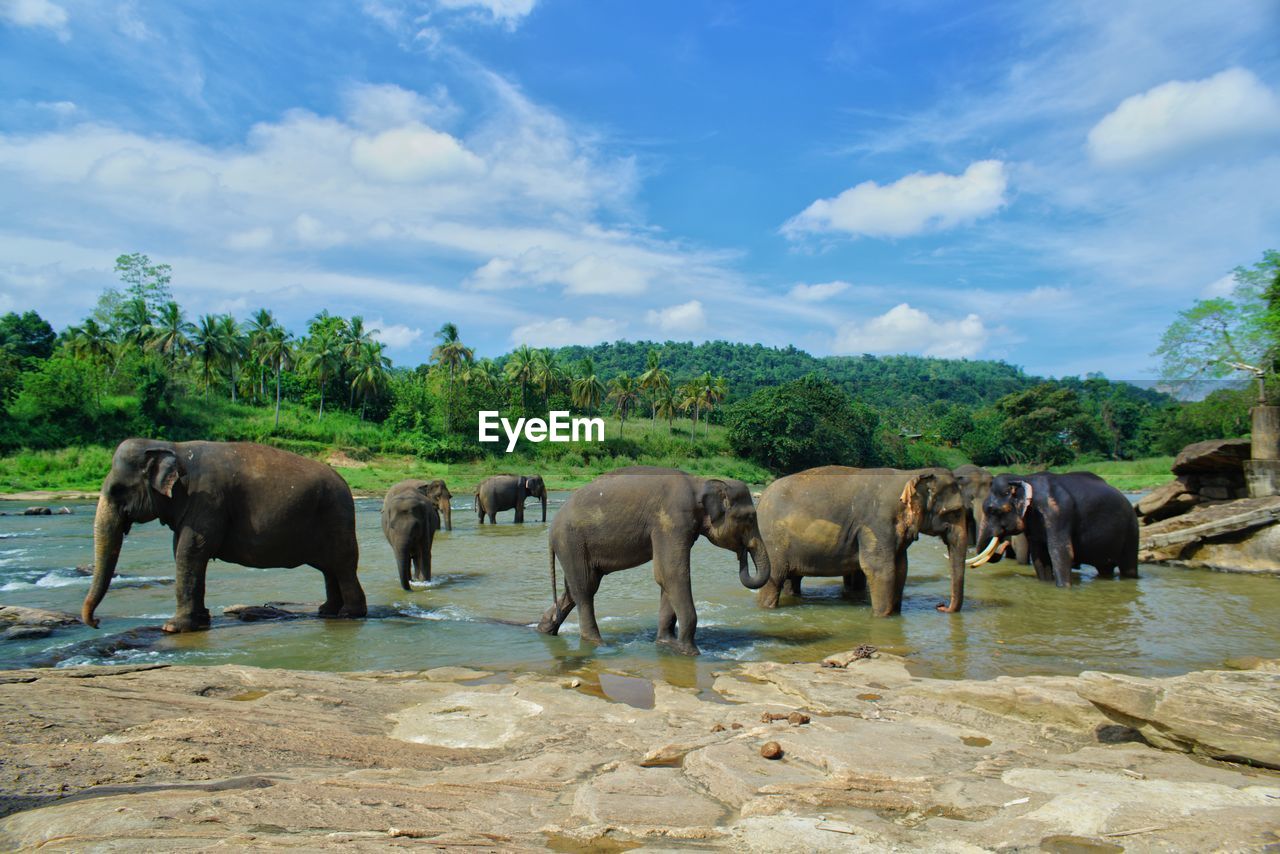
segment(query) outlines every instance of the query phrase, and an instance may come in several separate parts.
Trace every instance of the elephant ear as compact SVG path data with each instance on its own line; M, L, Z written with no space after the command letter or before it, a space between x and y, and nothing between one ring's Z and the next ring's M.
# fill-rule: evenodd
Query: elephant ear
M146 451L146 475L153 489L168 497L172 497L173 488L185 474L177 455L172 449L153 449Z
M1034 490L1030 482L1024 481L1013 481L1011 485L1011 494L1010 496L1013 500L1014 508L1020 517L1025 517L1027 511L1031 505L1034 494Z
M922 485L926 487L931 486L936 477L933 473L926 472L912 476L904 486L899 498L903 508L899 520L899 538L914 537L924 514L927 497Z
M436 500L438 492L438 486L433 482L421 483L416 487L416 491L426 498L432 501Z
M700 499L707 525L719 525L731 503L727 486L723 481L716 479L708 479L704 483Z

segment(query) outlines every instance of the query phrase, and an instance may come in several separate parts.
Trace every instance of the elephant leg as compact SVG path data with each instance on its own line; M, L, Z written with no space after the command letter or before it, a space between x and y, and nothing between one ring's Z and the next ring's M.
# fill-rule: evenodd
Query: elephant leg
M672 544L654 550L655 572L663 591L676 615L676 639L661 642L682 654L689 655L701 654L695 642L697 619L691 586L689 544Z
M485 522L485 510L482 502L477 498L475 502L475 507L478 514L478 524L482 526Z
M421 545L418 558L418 566L422 582L430 582L432 578L432 559L431 555L432 543L432 538L429 534Z
M366 597L357 577L358 547L354 541L335 548L335 554L327 555L325 563L313 564L325 576L326 592L326 601L319 609L320 616L336 616L352 618L361 618L367 615ZM402 577L407 577L407 567L402 572Z
M1139 577L1136 552L1122 558L1119 564L1119 573L1121 578L1131 578L1135 579Z
M843 593L848 596L859 597L865 596L867 591L867 580L865 574L860 570L855 570L843 576Z
M757 591L757 605L762 608L772 609L778 607L782 582L772 577Z
M1116 567L1111 564L1105 564L1101 565L1096 565L1097 577L1114 578Z
M177 607L174 616L162 626L164 632L177 633L198 630L209 627L209 613L204 604L204 578L212 551L207 542L198 542L199 538L192 532L183 529L175 538L174 550L176 570L175 592Z
M1074 562L1070 541L1064 536L1050 533L1048 543L1049 556L1054 580L1057 587L1071 587L1071 572Z
M788 584L791 594L798 598L802 597L802 576L795 574L791 574L788 579Z
M340 587L331 573L325 572L326 591L327 601L322 607L320 613L326 615L336 615L342 604L342 597ZM411 557L407 546L395 549L395 556L401 588L407 591L411 590L410 580L411 574Z
M900 613L902 604L908 568L907 554L905 548L895 556L895 572L894 613Z
M674 642L677 619L676 613L672 605L665 589L660 587L660 598L658 616L657 642L667 644Z
M522 503L517 503L515 507L515 517L514 522L521 525L524 521L524 507Z
M579 606L579 621L580 637L586 641L599 644L604 644L596 619L594 608L594 597L599 588L600 578L593 575L584 579L585 589L572 593Z
M567 589L559 598L543 615L537 627L538 631L546 634L557 635L561 625L575 606L575 602L570 593Z

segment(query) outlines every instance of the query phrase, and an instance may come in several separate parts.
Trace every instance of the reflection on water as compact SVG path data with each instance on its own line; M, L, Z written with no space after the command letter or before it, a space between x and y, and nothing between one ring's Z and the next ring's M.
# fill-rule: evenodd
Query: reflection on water
M866 642L911 657L920 672L946 677L988 677L1001 674L1068 673L1097 669L1143 674L1168 674L1221 665L1226 659L1244 656L1280 657L1280 579L1143 566L1140 580L1097 579L1089 568L1077 574L1078 585L1067 592L1035 580L1031 570L1008 561L969 571L965 610L956 616L933 610L948 594L947 558L940 542L926 537L911 547L911 568L901 618L873 619L865 602L845 598L839 579L806 579L803 605L787 596L777 611L761 611L737 580L736 557L701 540L692 555L702 657L690 659L657 649L654 641L658 592L649 566L607 576L596 600L605 646L581 643L573 615L558 638L540 635L531 628L551 600L545 524L479 526L463 500L455 506L455 529L435 537L432 582L403 592L379 524L379 500L357 501L362 581L375 619L242 623L226 620L210 632L164 637L155 628L174 611L171 532L155 523L134 528L122 551L119 573L100 609L101 631L75 626L45 638L0 642L0 667L45 663L239 663L320 670L417 669L456 664L496 671L534 670L574 677L623 702L636 701L637 683L618 681L628 674L710 693L713 672L729 662L751 660L812 661ZM92 503L79 503L73 516L0 517L0 602L77 612L90 580L75 567L92 562ZM323 598L323 579L314 569L250 569L214 562L208 574L208 603L215 616L226 606L281 601L316 604ZM566 494L553 494L549 514L553 516Z

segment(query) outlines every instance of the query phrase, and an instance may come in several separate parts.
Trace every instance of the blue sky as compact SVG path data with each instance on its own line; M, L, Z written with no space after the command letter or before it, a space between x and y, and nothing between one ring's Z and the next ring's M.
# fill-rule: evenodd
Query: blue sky
M1275 1L978 4L969 2L611 2L607 0L391 0L235 3L0 0L0 310L35 308L61 328L90 311L119 253L141 251L174 266L174 293L191 314L270 307L296 331L319 309L367 318L399 365L424 361L440 323L452 319L480 355L497 355L522 342L538 346L622 339L730 340L802 347L816 354L904 353L1008 360L1036 373L1151 377L1159 334L1191 300L1228 291L1230 270L1280 246L1280 10Z

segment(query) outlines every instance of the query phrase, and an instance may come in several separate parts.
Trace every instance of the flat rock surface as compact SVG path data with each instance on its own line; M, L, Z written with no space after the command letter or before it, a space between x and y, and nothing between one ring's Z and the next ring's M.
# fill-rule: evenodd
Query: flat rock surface
M1177 456L1172 467L1172 472L1176 475L1201 474L1210 474L1227 472L1239 474L1243 472L1243 461L1251 457L1251 439L1215 439L1190 444L1184 447Z
M1262 850L1277 843L1280 773L1186 754L1187 740L1235 755L1267 756L1266 713L1280 676L1269 661L1250 671L1201 673L1161 681L1107 676L1002 678L989 681L950 681L912 677L902 659L882 654L838 667L753 663L724 670L713 687L725 702L711 702L692 690L654 683L651 709L607 700L564 678L529 674L501 678L459 667L416 673L320 673L235 666L74 668L0 672L0 849L64 851L241 848L378 850L427 845L448 850L590 850L720 848L737 851L1032 850ZM1223 734L1189 733L1194 719L1224 721ZM1156 727L1177 751L1154 746L1136 733ZM780 760L764 759L759 748L771 740L783 747ZM809 723L761 719L799 711Z

